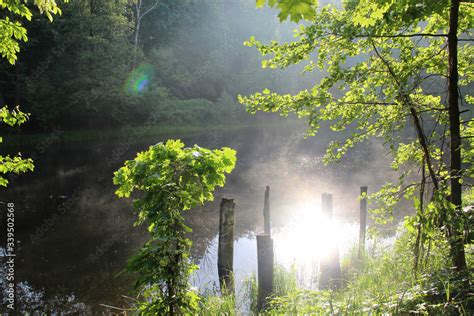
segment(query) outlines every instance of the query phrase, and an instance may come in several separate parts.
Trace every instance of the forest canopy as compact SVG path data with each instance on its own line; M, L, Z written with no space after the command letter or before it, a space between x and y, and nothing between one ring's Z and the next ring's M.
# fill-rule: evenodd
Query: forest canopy
M126 125L135 126L146 120L153 113L162 113L157 123L166 125L173 124L175 119L187 124L201 124L204 117L211 122L218 123L222 117L239 121L247 121L252 119L236 101L235 96L239 93L250 93L263 84L279 89L287 89L287 84L281 76L270 76L258 67L261 58L241 44L255 29L260 37L271 39L275 36L291 37L291 28L282 28L269 12L262 14L251 1L208 1L188 0L138 1L72 0L57 7L44 7L42 12L50 17L57 12L53 24L47 19L31 18L29 3L21 4L22 28L15 28L7 50L19 51L17 60L10 54L0 63L0 101L12 106L20 104L25 112L31 113L31 121L21 128L28 131L49 131L56 127L66 130L87 128L96 129ZM289 71L290 77L296 78L297 71ZM258 16L258 26L244 21L255 21ZM28 29L28 41L23 40Z

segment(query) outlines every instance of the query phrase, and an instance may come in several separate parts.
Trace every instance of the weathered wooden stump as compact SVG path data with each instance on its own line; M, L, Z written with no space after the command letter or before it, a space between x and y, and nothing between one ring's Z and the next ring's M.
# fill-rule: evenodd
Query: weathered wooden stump
M333 216L333 203L332 194L327 193L323 193L322 196L322 212L325 217L329 220L332 220Z
M339 252L338 245L334 243L332 236L326 236L331 243L331 247L328 255L320 260L320 270L319 289L327 289L329 288L334 289L340 287L341 281L341 272L339 256ZM333 203L332 194L322 193L322 212L325 218L324 220L327 221L327 224L331 223L333 219Z
M264 199L264 207L263 211L264 219L264 232L267 234L271 235L271 223L270 206L269 201L270 191L270 187L268 186L266 186L265 194Z
M234 216L235 204L233 199L229 199L223 198L220 205L219 237L218 244L218 273L221 292L227 291L227 293L234 293L233 274L233 256L234 234L234 222L235 224Z
M365 250L366 230L367 222L367 197L368 187L366 186L361 186L360 189L360 193L361 197L360 202L360 219L359 240L359 259L361 259L363 254Z
M268 297L272 294L273 290L273 266L274 262L273 245L273 241L269 234L258 234L257 237L257 247L258 269L258 290L257 307L258 311L263 311L266 307L266 301Z

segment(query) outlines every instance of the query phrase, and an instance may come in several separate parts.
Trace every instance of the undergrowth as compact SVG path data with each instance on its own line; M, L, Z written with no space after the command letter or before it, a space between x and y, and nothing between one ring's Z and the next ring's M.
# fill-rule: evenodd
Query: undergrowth
M440 315L472 315L474 308L474 289L471 283L473 272L471 268L464 274L458 273L449 266L448 247L443 238L433 238L414 270L413 257L413 236L405 232L399 236L393 245L367 253L361 258L357 256L357 251L353 251L342 260L342 287L337 290L310 290L298 287L297 273L293 266L289 271L276 264L274 271L274 295L268 300L268 309L260 314L273 315ZM254 278L247 282L245 289L249 289L245 298L248 309L233 308L235 301L231 298L219 298L208 296L204 298L200 315L211 315L259 314L255 309L256 293L256 283ZM468 259L468 266L472 267L473 247L469 244L466 248Z

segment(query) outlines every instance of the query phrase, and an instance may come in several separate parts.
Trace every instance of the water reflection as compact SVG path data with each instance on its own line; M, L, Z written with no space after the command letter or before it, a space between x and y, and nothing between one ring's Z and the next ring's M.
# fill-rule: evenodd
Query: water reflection
M275 262L289 271L296 268L299 285L306 288L317 288L320 261L328 257L335 247L339 249L341 256L348 254L357 241L359 228L358 223L336 216L332 219L327 218L323 213L319 204L314 200L288 207L292 215L288 217L285 225L273 228L272 235L274 246ZM237 293L244 291L245 281L257 272L257 260L256 237L254 233L237 239L234 244L234 269L236 289ZM216 234L199 262L200 268L192 278L192 283L203 292L218 290L217 259L218 238Z
M312 202L308 202L295 207L295 215L286 226L276 230L274 234L275 256L277 261L287 268L293 265L297 268L298 278L301 286L308 288L316 288L320 262L329 258L334 249L338 249L341 257L347 254L357 241L358 235L358 223L336 215L332 219L323 214L319 205Z
M361 161L346 161L336 166L324 167L321 161L325 146L320 139L302 139L303 129L296 135L293 127L286 130L280 127L276 130L259 129L208 135L194 135L182 139L187 145L198 144L212 148L228 146L238 150L238 165L229 177L225 187L216 191L216 201L186 213L187 222L194 230L190 237L193 241L193 257L198 258L201 268L192 279L202 290L218 288L216 263L219 204L221 197L234 198L236 203L236 235L234 260L237 286L256 271L256 245L255 236L263 225L262 207L265 184L272 187L271 206L276 261L288 268L294 263L300 266L298 272L309 286L314 286L314 276L318 262L330 246L326 241L333 240L340 246L342 256L357 237L357 224L349 224L357 219L359 186L363 184L375 189L388 178L387 172L363 153ZM146 231L132 226L134 218L130 201L119 201L114 194L115 188L111 182L113 172L127 159L132 159L137 153L160 139L139 139L136 144L109 143L103 144L63 144L50 148L36 160L35 172L19 176L0 201L15 201L16 238L19 242L16 271L17 281L29 286L34 293L42 293L41 300L45 306L59 298L74 297L75 301L82 302L94 315L104 311L100 304L126 307L129 302L121 297L133 290L133 277L126 274L115 277L124 267L127 259L136 252L146 239ZM323 190L334 194L334 226L324 224L320 216L320 197ZM111 162L110 158L117 148L122 149L120 156ZM67 312L67 308L51 307L50 311ZM5 241L5 229L0 229L1 243ZM29 156L28 148L22 148L22 154ZM362 153L368 152L368 148L361 148Z

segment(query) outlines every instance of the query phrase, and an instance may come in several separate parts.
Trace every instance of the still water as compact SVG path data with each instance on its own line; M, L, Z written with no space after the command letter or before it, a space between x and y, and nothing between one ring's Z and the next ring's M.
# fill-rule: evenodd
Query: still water
M126 307L131 301L134 277L125 273L120 274L128 259L146 240L145 229L133 227L134 218L130 201L119 199L114 195L113 174L126 160L134 158L136 153L166 138L144 139L134 137L126 140L103 143L46 143L41 149L36 145L20 148L24 157L35 155L35 171L15 178L9 188L0 192L0 203L15 202L16 279L19 296L18 306L22 311L54 313L100 314L108 312L101 304ZM265 186L271 185L270 203L276 262L287 268L295 266L302 286L315 287L319 260L326 255L332 242L338 245L342 256L350 250L358 236L358 197L360 185L367 185L372 192L387 180L397 177L387 168L387 159L380 145L372 143L353 149L350 157L334 165L324 166L322 160L327 140L315 137L304 140L302 127L273 127L218 132L208 132L180 137L186 144L214 148L226 146L236 149L238 153L238 162L225 187L217 189L215 201L186 213L188 224L193 230L190 237L193 241L193 257L201 268L192 277L193 285L201 292L217 289L217 238L219 215L219 202L222 197L233 198L236 203L236 226L234 268L238 291L244 291L244 281L256 273L256 248L255 235L263 229L263 201ZM333 193L334 221L329 224L321 216L321 196L323 192ZM5 212L2 211L1 247L5 246Z

